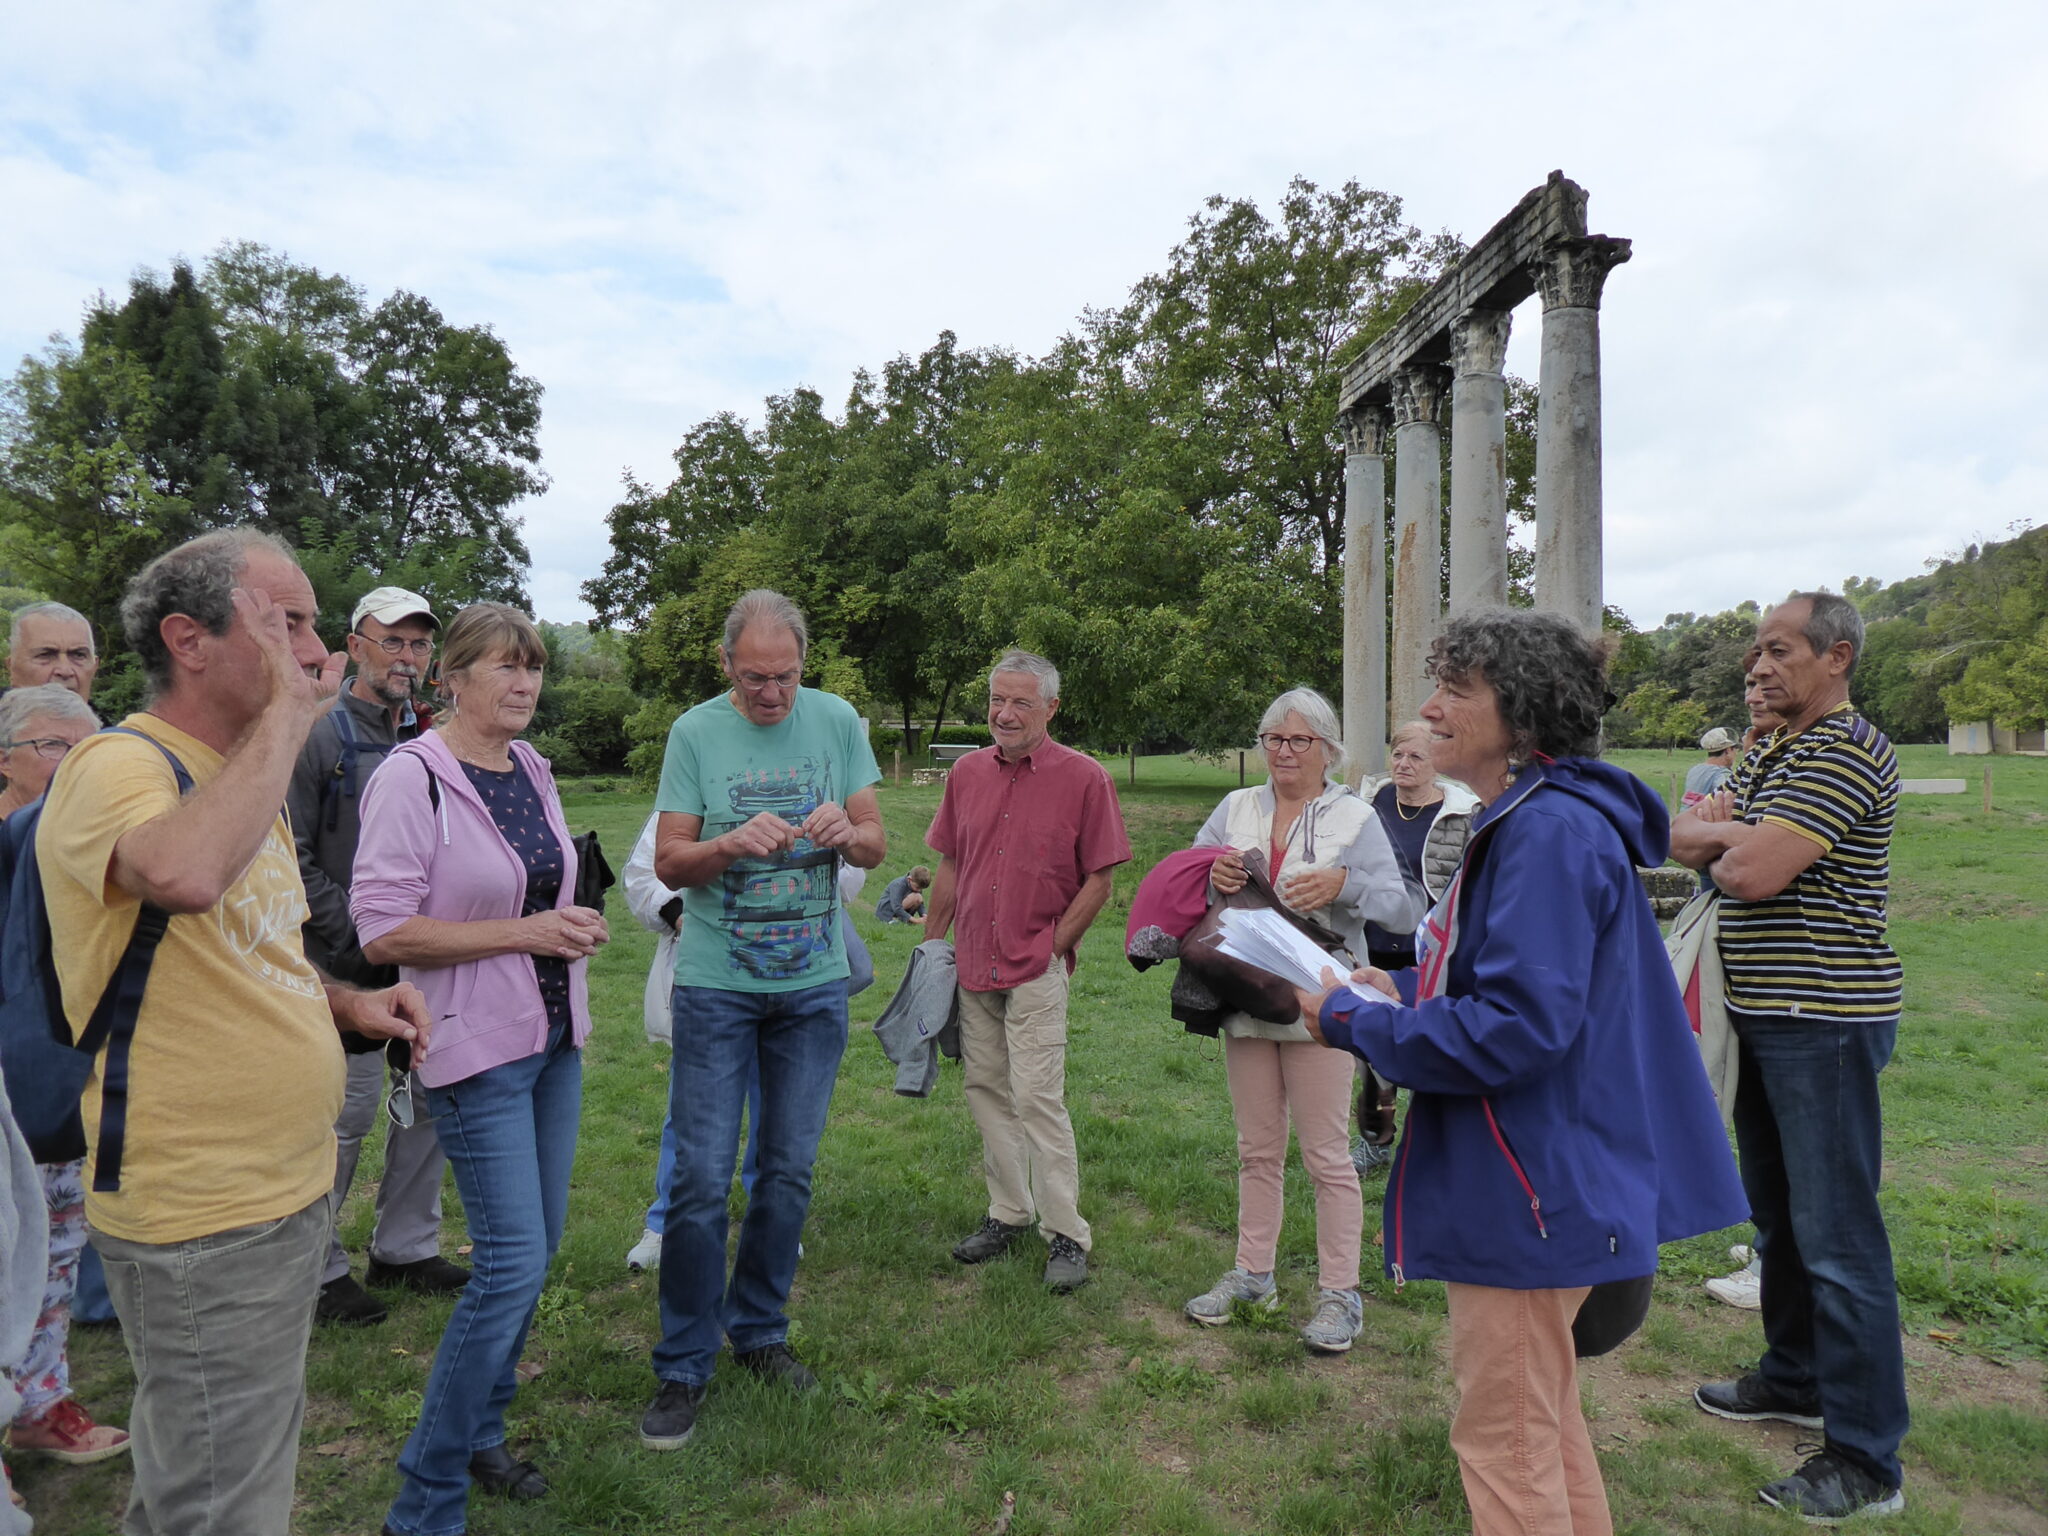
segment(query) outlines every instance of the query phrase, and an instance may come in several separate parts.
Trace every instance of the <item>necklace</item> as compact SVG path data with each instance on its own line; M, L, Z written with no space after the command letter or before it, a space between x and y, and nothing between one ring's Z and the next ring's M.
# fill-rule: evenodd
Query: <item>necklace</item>
M1425 810L1429 808L1427 804L1416 806L1412 814L1407 806L1400 801L1397 796L1396 808L1401 820L1405 822L1411 822Z

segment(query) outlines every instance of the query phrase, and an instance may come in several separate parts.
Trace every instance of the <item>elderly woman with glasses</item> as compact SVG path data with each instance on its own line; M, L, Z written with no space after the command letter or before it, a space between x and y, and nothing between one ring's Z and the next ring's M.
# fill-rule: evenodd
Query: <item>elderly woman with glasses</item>
M516 1366L563 1229L580 1113L582 1046L590 1030L587 961L609 937L602 913L574 904L577 858L547 761L521 738L537 705L547 651L529 618L506 605L482 602L460 611L444 630L442 692L449 706L432 732L397 746L368 783L350 905L367 960L394 965L424 993L437 1021L430 1052L412 1066L460 1191L473 1244L473 1266L437 1350L417 1424L398 1460L402 1481L384 1530L408 1535L463 1531L470 1485L519 1500L543 1497L547 1479L506 1446L505 1413L517 1385ZM403 1120L408 1102L394 1095L394 1118Z
M8 1436L17 1451L39 1451L65 1463L91 1463L126 1451L130 1436L120 1428L98 1424L70 1392L68 1335L79 1264L86 1240L83 1157L37 1164L49 1221L49 1252L41 1301L27 1355L11 1374L21 1400ZM99 727L91 707L67 684L50 683L11 690L0 701L0 770L8 781L0 796L0 821L29 805L44 793L65 754Z
M1476 1534L1542 1532L1600 1536L1614 1529L1579 1398L1573 1324L1592 1287L1643 1280L1656 1270L1659 1245L1738 1222L1747 1208L1656 919L1635 870L1664 863L1671 835L1663 800L1631 774L1597 760L1605 698L1605 654L1565 618L1523 611L1456 618L1434 644L1429 667L1437 688L1423 707L1436 770L1468 785L1481 801L1461 869L1423 925L1417 967L1392 974L1371 967L1302 1006L1319 1039L1354 1053L1413 1094L1386 1192L1386 1263L1391 1279L1446 1281L1452 1369L1460 1399L1451 1430Z
M1273 1274L1283 1208L1283 1177L1290 1121L1316 1191L1319 1295L1301 1337L1310 1351L1334 1354L1349 1350L1363 1323L1358 1281L1363 1222L1359 1177L1349 1154L1347 1115L1354 1074L1351 1063L1316 1046L1301 1021L1276 1025L1236 1012L1225 1021L1225 1060L1239 1149L1239 1232L1234 1265L1210 1290L1186 1303L1185 1314L1205 1326L1226 1323L1239 1300L1267 1310L1280 1304ZM1335 710L1318 692L1300 687L1278 696L1266 709L1259 728L1269 781L1228 794L1197 834L1195 846L1228 849L1212 866L1211 882L1218 895L1232 895L1246 884L1245 853L1258 852L1280 897L1289 907L1343 935L1354 957L1365 956L1364 925L1412 926L1421 912L1419 893L1403 878L1392 846L1373 808L1338 779L1345 762Z

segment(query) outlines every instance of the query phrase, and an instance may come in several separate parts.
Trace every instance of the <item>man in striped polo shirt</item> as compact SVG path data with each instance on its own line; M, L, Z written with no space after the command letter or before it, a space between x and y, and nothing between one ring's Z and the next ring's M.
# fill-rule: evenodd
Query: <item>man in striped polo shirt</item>
M1762 1262L1762 1312L1767 1348L1757 1370L1735 1381L1701 1385L1694 1397L1704 1411L1735 1420L1773 1419L1824 1430L1824 1448L1793 1473L1759 1490L1764 1502L1823 1520L1903 1509L1898 1447L1909 1424L1891 1249L1878 1202L1882 1133L1877 1078L1894 1048L1901 1000L1901 966L1885 937L1889 846L1899 790L1896 762L1888 739L1849 704L1850 679L1863 644L1863 624L1853 604L1831 593L1800 593L1763 615L1751 675L1783 723L1751 752L1726 787L1673 822L1673 855L1710 876L1723 892L1720 938L1729 1010L1741 1051L1734 1124Z

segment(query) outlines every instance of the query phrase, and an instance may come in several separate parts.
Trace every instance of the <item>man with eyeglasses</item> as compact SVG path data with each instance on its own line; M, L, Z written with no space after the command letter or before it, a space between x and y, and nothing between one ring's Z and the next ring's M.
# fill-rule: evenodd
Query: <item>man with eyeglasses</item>
M728 613L719 658L732 689L686 711L670 731L657 800L654 876L684 898L674 986L670 1102L677 1149L659 1260L661 1338L652 1355L659 1390L641 1420L641 1445L650 1450L677 1450L689 1440L722 1344L730 1343L735 1365L766 1382L802 1392L818 1383L788 1347L787 1304L811 1193L812 1172L847 1034L848 967L836 894L840 862L872 870L887 852L875 786L880 776L866 733L851 704L801 683L808 629L801 611L783 595L763 589L745 593ZM750 1069L759 1071L761 1117L746 1133L757 1149L755 1180L729 1272L727 1208Z
M19 688L54 683L64 686L89 703L98 661L92 628L85 616L60 602L37 602L15 610L10 626L8 667L10 685Z
M303 934L307 956L331 976L369 988L395 983L396 969L371 965L361 954L349 907L349 891L360 827L359 812L366 780L393 747L420 734L430 721L414 694L430 670L438 621L423 596L386 585L372 590L354 608L346 644L355 671L330 710L310 730L291 779L288 804L309 913ZM367 1284L445 1294L461 1290L470 1271L440 1256L441 1194L445 1159L431 1121L389 1127L366 1273ZM369 1053L350 1055L346 1102L335 1128L338 1147L332 1205L337 1224L358 1164L362 1143L379 1119L386 1096L384 1057ZM337 1230L331 1237L315 1315L323 1322L364 1326L384 1321L387 1308L354 1278Z

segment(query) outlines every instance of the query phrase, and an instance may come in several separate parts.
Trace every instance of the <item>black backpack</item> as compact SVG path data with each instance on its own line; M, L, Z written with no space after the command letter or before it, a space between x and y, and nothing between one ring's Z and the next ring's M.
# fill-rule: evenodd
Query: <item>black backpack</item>
M360 736L345 699L336 699L329 712L338 736L340 753L334 772L322 780L320 787L321 818L326 831L333 832L339 826L340 804L344 798L352 801L358 799L361 780L368 776L359 772L358 759L364 753L372 754L380 762L398 744L364 740Z
M35 843L46 795L0 824L0 1060L16 1120L38 1164L81 1159L87 1150L79 1101L100 1048L106 1048L94 1190L118 1190L124 1145L129 1078L129 1050L154 957L171 917L165 909L144 902L131 936L80 1038L73 1043L52 954L52 938ZM178 758L152 736L124 727L110 729L151 742L173 768L181 797L191 792L194 783Z

